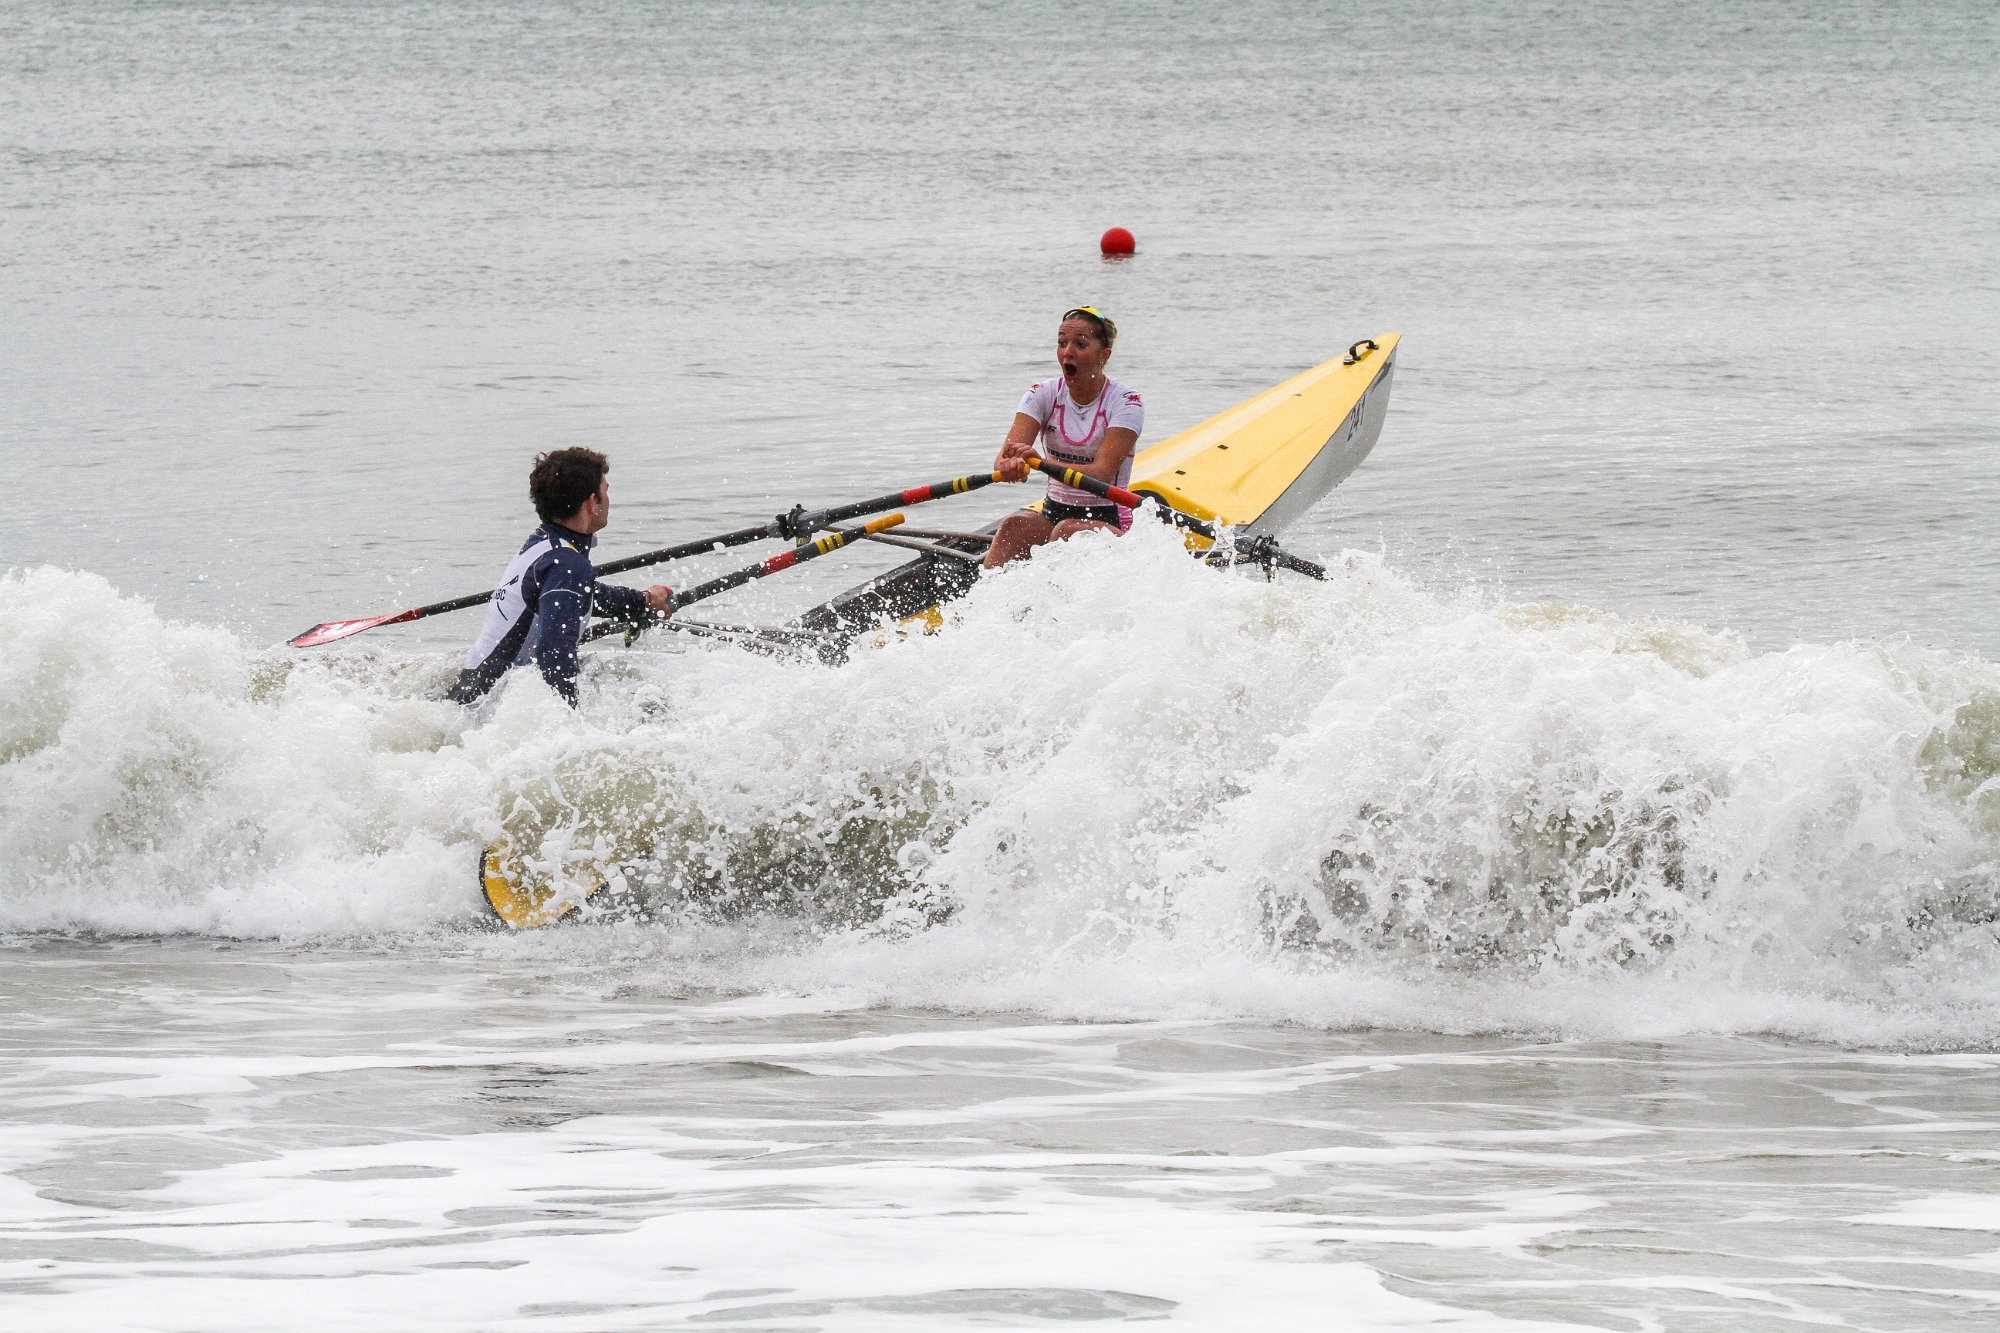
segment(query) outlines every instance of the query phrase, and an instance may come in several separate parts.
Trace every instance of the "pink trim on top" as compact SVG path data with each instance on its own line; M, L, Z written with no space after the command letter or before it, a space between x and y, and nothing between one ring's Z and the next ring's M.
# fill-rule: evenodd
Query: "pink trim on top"
M1064 403L1067 397L1067 384L1059 389L1055 402L1057 427L1064 442L1073 447L1079 447L1090 440L1091 435L1097 430L1099 423L1108 421L1105 400L1109 395L1110 384L1107 377L1105 385L1094 404L1095 410L1082 436L1075 438L1070 437L1067 430Z

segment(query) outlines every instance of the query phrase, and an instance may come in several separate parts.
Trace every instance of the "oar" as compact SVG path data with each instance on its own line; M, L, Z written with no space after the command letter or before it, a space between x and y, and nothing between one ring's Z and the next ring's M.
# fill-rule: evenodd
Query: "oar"
M915 505L948 495L966 493L1001 480L998 473L964 476L809 513L801 505L767 523L618 560L596 567L595 574L601 577L775 537L804 541L814 532L838 523L901 505ZM324 622L287 641L291 647L312 647L334 642L383 625L399 624L490 602L491 590L379 616Z
M1030 468L1075 488L1084 490L1122 506L1137 509L1146 498L1133 491L1049 462L1035 455L1029 455L1026 461ZM1277 565L1322 580L1327 578L1325 567L1283 551L1269 536L1259 536L1237 545L1237 558L1267 565ZM1222 538L1218 525L1167 506L1162 502L1161 508L1167 521L1217 542Z
M906 516L896 513L873 521L858 529L831 532L807 545L790 548L757 564L745 567L688 589L671 594L665 615L684 607L839 549L854 539L875 534L901 524ZM635 626L626 621L606 620L592 626L583 634L583 641L588 642L612 633L629 630L635 635L655 619L649 614L647 621Z
M1031 453L1025 460L1028 467L1074 488L1081 489L1125 507L1136 509L1144 504L1145 497L1118 485L1105 482L1075 470L1052 463ZM1213 524L1163 504L1163 517L1168 521L1215 541L1220 539L1219 529Z

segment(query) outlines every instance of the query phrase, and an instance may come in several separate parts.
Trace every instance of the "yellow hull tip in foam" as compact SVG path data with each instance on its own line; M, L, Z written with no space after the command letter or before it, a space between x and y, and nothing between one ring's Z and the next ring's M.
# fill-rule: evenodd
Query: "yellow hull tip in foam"
M601 875L593 883L559 884L544 875L536 875L525 866L504 838L484 848L481 859L481 882L486 901L500 921L515 930L535 929L555 922L576 909L591 893L604 886Z

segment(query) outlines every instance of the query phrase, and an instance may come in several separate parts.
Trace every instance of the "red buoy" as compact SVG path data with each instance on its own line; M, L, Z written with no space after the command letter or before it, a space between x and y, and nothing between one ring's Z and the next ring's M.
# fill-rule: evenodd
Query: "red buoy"
M1130 231L1122 227L1112 227L1104 232L1100 241L1101 254L1108 256L1132 255L1135 251L1135 238Z

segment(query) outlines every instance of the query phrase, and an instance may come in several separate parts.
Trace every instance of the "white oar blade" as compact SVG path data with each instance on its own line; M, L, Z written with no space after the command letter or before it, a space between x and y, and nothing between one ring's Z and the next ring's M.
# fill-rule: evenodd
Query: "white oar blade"
M381 625L401 622L415 617L409 610L372 617L324 622L287 641L289 646L298 647L320 646L343 639Z

